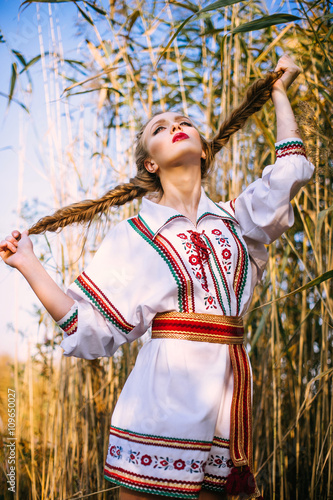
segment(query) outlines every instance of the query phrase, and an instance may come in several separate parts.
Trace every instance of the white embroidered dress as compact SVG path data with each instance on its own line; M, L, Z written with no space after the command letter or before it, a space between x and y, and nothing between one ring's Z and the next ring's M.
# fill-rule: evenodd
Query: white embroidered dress
M146 332L157 313L169 311L190 312L242 317L248 309L255 284L261 276L267 260L266 246L294 224L294 214L289 201L312 176L313 166L306 160L301 140L292 138L276 144L277 150L276 164L265 167L261 178L248 186L234 202L214 204L202 190L195 227L189 219L170 208L156 204L144 198L139 215L123 221L109 232L90 264L66 292L75 300L75 304L66 316L58 322L65 332L61 345L65 355L91 359L103 356L112 356L121 344L135 340ZM214 491L222 491L232 463L229 454L230 408L233 391L233 375L227 345L172 339L154 339L146 342L140 350L135 366L124 387L112 416L109 445L104 471L106 479L138 491L191 499L196 499L201 487ZM198 237L205 246L205 259L198 249Z

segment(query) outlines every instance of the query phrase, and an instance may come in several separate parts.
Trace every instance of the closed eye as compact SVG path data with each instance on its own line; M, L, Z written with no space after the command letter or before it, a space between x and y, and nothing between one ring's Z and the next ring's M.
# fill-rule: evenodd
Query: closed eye
M166 127L160 126L155 129L155 131L151 134L154 135L158 134L160 130L165 128ZM189 122L184 121L179 123L181 124L179 125L183 125L193 127L193 125Z
M165 128L161 126L160 126L157 128L156 129L153 133L152 135L156 135L160 130L161 129Z

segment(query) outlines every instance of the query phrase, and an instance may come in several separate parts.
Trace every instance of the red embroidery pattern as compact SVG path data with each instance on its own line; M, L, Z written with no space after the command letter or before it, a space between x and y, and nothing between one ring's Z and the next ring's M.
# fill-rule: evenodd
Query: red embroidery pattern
M84 272L74 281L77 285L85 294L89 299L98 309L107 320L111 322L123 332L128 334L133 330L134 326L127 322L116 307L115 307L87 274Z
M199 233L188 229L189 237L184 232L177 235L182 240L182 244L186 254L189 255L189 262L192 268L193 274L200 283L202 288L207 294L204 298L205 308L208 309L217 308L217 302L215 297L209 292L208 283L205 266L209 261L210 250L202 236L203 236L205 232Z
M230 440L222 438L223 437L214 436L213 441L213 446L214 446L222 448L230 448Z
M137 491L148 493L158 494L193 500L197 499L201 487L201 483L197 481L183 481L166 479L162 479L146 475L139 474L117 467L106 464L104 471L104 477L108 480Z
M122 429L111 425L110 430L110 435L128 441L138 443L145 445L150 445L162 447L168 447L172 448L187 449L205 451L209 451L211 447L211 441L190 440L171 438L163 436L158 436L146 434L136 433L128 430Z
M294 140L296 141L292 141L288 142L288 141L281 143L278 147L277 145L275 149L276 153L276 159L281 158L290 155L301 155L305 157L306 159L306 154L304 146L302 141L300 141Z
M225 316L227 313L226 308L224 304L221 286L222 285L227 298L229 310L229 314L231 314L231 303L229 287L228 282L219 258L216 253L214 246L208 237L206 235L206 239L210 248L212 257L209 261L209 267L211 274L217 299L222 310ZM213 271L215 267L215 272Z
M175 459L171 457L165 456L150 455L146 454L141 457L141 451L130 449L125 455L121 446L111 445L110 448L110 456L117 460L122 459L137 466L140 463L146 467L151 467L155 469L172 470L180 470L185 469L186 472L195 473L203 473L206 462L202 460L189 459L185 461L180 458Z
M237 249L238 253L237 258L237 264L235 269L233 286L236 298L237 309L236 310L236 315L239 315L241 301L247 278L248 267L249 263L248 255L247 251L245 247L238 236L235 228L233 224L226 221L225 223L227 227L232 235L236 244Z
M78 310L76 309L75 311L68 320L61 324L59 324L60 328L64 330L67 334L68 336L73 334L76 333L78 325Z
M214 454L216 455L211 454L208 460L207 465L216 467L220 469L221 468L232 467L233 465L232 461L228 458L224 457L224 455L220 455Z
M229 351L233 369L234 381L234 392L232 401L230 429L231 443L231 458L235 466L249 465L252 471L252 425L251 402L251 376L247 356L244 345L229 345Z
M234 214L235 214L235 204L236 198L233 198L235 199L229 201L229 204L231 209Z
M141 236L156 250L169 267L173 276L177 282L178 290L178 303L180 312L194 312L195 310L194 292L192 279L186 268L185 264L182 260L179 254L169 240L159 234L154 239L154 235L144 221L141 216L131 218L128 222L135 230Z
M225 491L225 485L227 480L226 477L221 477L216 475L205 473L204 478L202 485L202 489L221 493Z
M231 274L231 268L232 264L231 259L232 256L231 251L231 246L229 242L229 238L228 237L223 235L221 231L217 229L213 229L215 230L212 230L212 234L214 234L217 242L221 247L221 260L223 268L223 269L226 273L227 274Z
M152 461L152 458L148 455L143 455L141 459L141 461L142 465L147 466L151 465Z
M206 307L207 310L212 308L217 309L216 300L216 298L215 297L211 295L208 295L204 297L204 303Z

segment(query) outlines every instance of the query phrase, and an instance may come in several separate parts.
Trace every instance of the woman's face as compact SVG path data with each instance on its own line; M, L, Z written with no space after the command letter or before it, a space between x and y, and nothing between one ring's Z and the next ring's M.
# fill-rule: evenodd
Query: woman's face
M175 112L166 112L156 116L149 122L144 131L142 139L149 156L145 163L146 169L151 172L158 172L160 175L175 167L186 166L201 167L201 159L204 155L201 141L199 133L189 118Z

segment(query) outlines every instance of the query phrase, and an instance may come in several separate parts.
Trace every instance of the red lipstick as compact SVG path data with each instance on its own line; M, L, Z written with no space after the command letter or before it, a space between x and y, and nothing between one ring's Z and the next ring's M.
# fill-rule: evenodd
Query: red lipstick
M174 142L186 139L190 138L189 137L187 134L183 133L178 133L174 135L172 140L173 144Z

